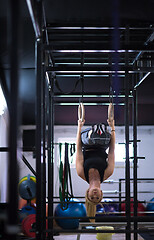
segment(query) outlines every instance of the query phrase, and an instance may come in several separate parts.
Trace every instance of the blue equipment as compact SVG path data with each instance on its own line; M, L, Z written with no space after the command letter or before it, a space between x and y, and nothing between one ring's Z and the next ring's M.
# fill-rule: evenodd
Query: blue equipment
M28 173L28 176L22 178L19 183L19 193L21 197L22 198L26 200L30 200L36 197L36 178L32 176L31 177Z
M149 201L152 203L148 203L146 207L146 210L152 212L153 212L153 213L150 213L147 215L154 216L154 202L154 198L153 198Z
M64 205L67 204L67 208L64 207L62 203L58 204L55 209L55 217L86 217L86 210L85 206L76 199L70 199L69 203L64 203ZM73 219L69 218L71 219L55 219L57 224L64 229L74 229L78 228L79 224L79 219Z
M32 214L36 214L36 209L33 207L29 205L27 205L23 207L19 210L19 217L21 223L25 217L26 218L28 215Z

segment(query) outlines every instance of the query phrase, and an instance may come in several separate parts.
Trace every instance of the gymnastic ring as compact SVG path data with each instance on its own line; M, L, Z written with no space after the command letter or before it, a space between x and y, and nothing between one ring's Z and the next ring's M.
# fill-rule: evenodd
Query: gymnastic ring
M80 103L78 107L78 120L81 120L83 122L85 119L85 109L83 103Z
M108 109L108 120L110 121L114 120L114 105L111 103L110 102Z

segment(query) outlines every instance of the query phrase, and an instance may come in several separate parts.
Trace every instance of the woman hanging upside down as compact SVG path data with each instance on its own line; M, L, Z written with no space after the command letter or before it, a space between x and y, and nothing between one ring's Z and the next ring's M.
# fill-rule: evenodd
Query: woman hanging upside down
M96 209L96 205L100 202L101 202L103 195L101 188L101 183L107 179L113 174L115 163L115 130L113 107L111 103L109 106L108 113L108 117L107 121L109 126L110 126L111 130L108 155L106 152L106 149L102 147L96 147L91 145L90 147L86 148L83 147L82 135L82 131L81 130L85 122L85 120L81 118L78 120L77 141L76 164L76 169L77 173L81 178L89 183L89 187L87 191L86 192L85 201L87 212L87 216L90 217L95 217ZM90 221L95 221L91 219Z

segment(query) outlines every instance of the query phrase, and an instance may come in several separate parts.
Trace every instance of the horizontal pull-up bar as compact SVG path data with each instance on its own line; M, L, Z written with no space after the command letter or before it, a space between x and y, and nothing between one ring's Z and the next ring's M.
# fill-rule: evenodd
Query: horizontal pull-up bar
M83 26L85 27L79 26L62 26L64 27L58 26L53 26L53 24L48 23L47 25L47 29L50 30L84 30L82 31L87 30L115 30L115 27L110 27L94 26L96 27L90 26ZM129 30L147 30L149 29L150 31L151 27L129 27ZM118 29L124 30L128 29L125 27L118 27Z
M95 66L91 65L83 67L79 66L62 66L62 65L59 67L47 67L46 70L48 72L55 72L57 76L58 75L64 74L62 75L69 74L73 75L80 74L89 75L93 74L97 75L102 74L116 74L114 73L122 74L124 75L126 71L129 73L133 73L150 72L154 72L154 68L150 67L140 67L134 70L132 66L127 67L123 66L119 68L121 69L119 70L114 69L109 66Z
M73 71L71 72L80 71L87 72L89 71L94 73L95 72L106 72L115 73L116 70L114 64L112 65L114 66L104 65L98 65L100 64L94 65L90 63L83 66L77 65L76 63L74 64L60 64L59 66L49 67L46 68L46 71L52 71L56 72L61 71L68 72ZM125 67L127 66L121 66L119 71L118 72L128 71L137 70L138 72L138 69L133 69L133 67L131 66ZM150 68L141 68L139 69L141 72L141 69L146 70Z
M84 94L84 98L100 98L98 97L103 98L110 98L110 95L104 94L106 95L104 95L97 93L99 94L91 94L87 95L89 94ZM58 95L54 95L54 97L61 98L80 98L83 96L79 94L70 95L60 94L56 94ZM111 97L116 98L118 97L119 98L125 98L125 95L124 94L120 94L118 95L114 95ZM134 96L130 95L128 97L132 98Z
M84 102L84 105L87 106L98 106L98 105L102 106L106 105L104 106L109 106L109 103L105 103L99 102L95 103L97 102L93 103L95 102L86 102L88 103ZM53 104L57 105L66 106L75 106L79 104L80 103L68 102L56 102ZM124 103L117 103L115 104L124 106L126 104Z
M67 45L69 44L55 45L50 44L48 45L44 45L44 50L55 52L62 52L66 53L77 52L83 52L92 53L105 52L103 53L110 52L116 52L123 53L127 52L131 53L132 52L136 52L145 51L145 52L149 51L154 52L154 50L153 46L135 45L133 44L132 46L128 45L124 45L124 44L117 50L110 48L108 44L103 45L103 49L102 46L102 42L101 44L97 44L94 49L94 45L92 43L88 44L84 44L78 43L80 44L73 44Z

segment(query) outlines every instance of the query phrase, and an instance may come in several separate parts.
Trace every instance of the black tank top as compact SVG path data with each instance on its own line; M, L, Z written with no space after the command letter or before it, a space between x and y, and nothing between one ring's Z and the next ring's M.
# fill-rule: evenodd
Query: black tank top
M103 182L104 174L104 172L107 167L107 163L106 158L107 160L108 155L105 151L105 150L98 148L100 149L92 149L88 151L83 150L84 158L84 172L86 180L89 184L89 169L93 168L98 170L98 171L100 175L100 179L101 183Z

